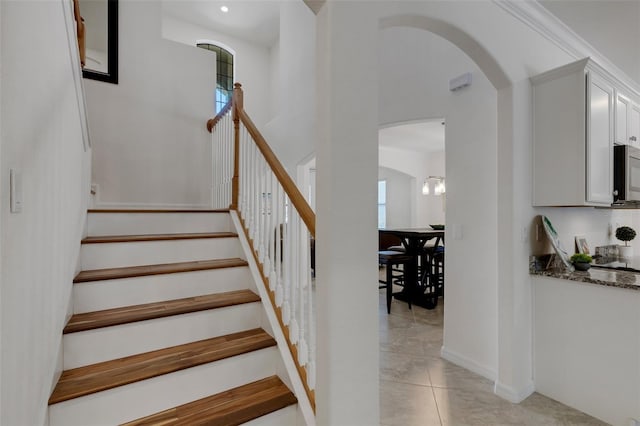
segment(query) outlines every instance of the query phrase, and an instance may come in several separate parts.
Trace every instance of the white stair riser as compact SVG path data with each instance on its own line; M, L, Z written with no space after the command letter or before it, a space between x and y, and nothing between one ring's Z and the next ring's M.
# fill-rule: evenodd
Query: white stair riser
M226 232L232 229L231 221L228 213L88 213L88 236L152 234L175 233L216 232Z
M292 405L276 411L258 418L242 424L244 426L295 426L303 423L298 423L297 418L297 405Z
M210 238L203 239L116 243L84 244L81 249L81 269L86 270L132 266L203 260L240 257L242 251L237 238Z
M129 421L180 405L264 378L274 374L274 365L277 354L276 348L268 348L164 375L56 404L49 407L49 426L91 426L114 425Z
M63 335L64 370L160 349L260 327L260 312L261 306L258 302L239 305L161 318L73 333Z
M73 285L74 305L74 313L81 313L155 302L244 289L253 287L251 274L248 267L235 267L157 275L79 283Z

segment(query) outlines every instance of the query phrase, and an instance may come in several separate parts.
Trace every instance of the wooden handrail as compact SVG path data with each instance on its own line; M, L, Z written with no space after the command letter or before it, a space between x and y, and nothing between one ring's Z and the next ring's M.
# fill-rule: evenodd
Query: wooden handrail
M262 135L246 112L243 107L243 91L240 83L235 83L232 102L227 103L221 112L207 122L207 127L210 132L221 119L232 109L233 130L233 176L231 182L231 202L229 209L238 210L240 158L240 123L242 123L264 159L287 195L293 207L297 212L312 237L315 238L315 214ZM242 213L238 211L240 223L249 244L260 274L265 289L276 314L280 327L283 331L287 345L292 356L306 394L315 413L315 393L309 386L307 372L300 362L297 346L292 342L289 326L285 324L282 308L276 302L276 292L272 290L270 271L265 271L257 251Z
M315 214L298 188L290 177L257 128L245 111L240 108L239 113L240 119L244 125L267 162L288 196L297 211L307 227L312 237L315 238Z
M216 124L224 117L232 107L233 101L232 103L232 99L230 99L220 112L214 117L208 120L206 124L207 130L211 133Z
M76 34L78 42L79 51L81 66L83 69L85 66L86 59L85 36L85 27L84 20L81 16L80 9L79 0L73 0L74 13L74 17L76 21Z

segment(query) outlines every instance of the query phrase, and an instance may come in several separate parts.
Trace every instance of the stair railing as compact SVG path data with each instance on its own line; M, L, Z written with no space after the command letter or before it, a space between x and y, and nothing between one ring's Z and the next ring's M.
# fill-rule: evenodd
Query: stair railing
M237 211L263 280L311 405L315 410L315 389L316 339L314 297L311 267L311 246L315 238L315 214L257 128L243 108L243 92L240 84L236 82L232 99L218 115L207 122L207 127L212 134L214 166L213 181L214 208L230 208Z

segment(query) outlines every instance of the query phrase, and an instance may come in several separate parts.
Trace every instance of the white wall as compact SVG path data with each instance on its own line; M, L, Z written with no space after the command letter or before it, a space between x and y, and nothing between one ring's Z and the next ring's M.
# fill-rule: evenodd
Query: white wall
M161 10L159 2L120 1L119 8L119 81L117 85L90 80L85 80L94 156L93 182L98 184L98 203L103 206L156 207L177 207L192 208L211 206L211 138L205 127L206 122L213 114L215 79L215 55L196 47L189 47L161 38Z
M294 176L295 168L314 151L315 137L315 91L316 63L315 59L316 43L315 28L316 30L315 14L301 1L295 2L282 2L280 6L280 35L278 44L271 49L272 57L270 68L272 73L271 80L273 84L271 95L274 98L272 102L270 120L265 127L263 133L268 142L290 175Z
M541 0L542 5L559 18L580 36L602 53L630 77L640 84L640 50L637 46L640 42L640 3L636 0L602 0L580 1L554 0Z
M84 152L82 128L62 4L58 1L4 1L0 3L1 29L0 60L2 64L0 110L2 126L0 137L0 230L0 250L2 254L0 269L1 376L0 425L46 425L47 401L61 367L62 330L70 307L72 280L76 272L80 245L84 227L89 189L90 152ZM21 169L23 182L23 208L21 213L9 213L9 169Z
M378 172L378 180L386 180L386 228L407 228L412 227L411 212L415 210L416 197L414 196L416 184L416 180L407 174L391 169L383 167L379 167Z
M282 103L283 90L284 84L281 73L279 72L280 68L280 43L278 39L270 49L269 60L269 73L270 81L269 110L268 114L269 120L273 119L278 113L278 109Z
M445 224L445 197L422 195L422 185L426 177L430 175L445 176L445 159L444 152L423 153L384 147L379 147L379 165L383 167L406 173L413 178L415 182L411 188L412 202L410 206L410 227L425 227L431 224Z
M235 81L242 83L245 92L244 105L246 110L291 176L295 176L295 168L313 152L315 140L315 14L302 2L280 2L279 39L271 48L249 42L187 22L165 12L163 16L162 34L165 38L191 45L198 39L207 39L222 43L235 51L234 62Z
M162 21L162 37L194 47L196 40L204 39L222 43L234 51L234 81L242 84L244 92L244 108L261 131L268 120L270 96L269 49L261 45L251 43L216 31L212 29L202 27L169 15L163 12ZM211 70L212 75L215 76L215 65Z
M497 366L497 308L496 304L497 280L497 198L496 181L497 107L496 90L478 68L464 53L447 41L426 31L408 28L389 28L380 33L380 53L381 75L386 77L379 86L380 100L380 120L384 123L407 121L420 117L444 117L447 123L446 150L446 172L447 199L446 214L447 232L446 236L447 264L446 273L447 292L445 316L445 349L449 352L473 361L486 375L495 377ZM469 88L453 93L448 90L448 80L466 72L473 72L473 84ZM462 239L454 239L452 230L456 225L462 229ZM473 267L465 267L469 260L474 258ZM426 170L425 161L423 174L435 174ZM426 205L430 197L422 196ZM401 85L387 84L400 81Z
M316 246L317 286L317 381L316 389L317 425L379 425L379 372L378 296L370 287L377 279L377 245L378 238L376 214L378 154L377 88L379 77L377 66L378 44L363 42L377 40L378 26L372 14L371 2L330 2L325 3L317 17L317 82L318 104L317 175L317 242Z

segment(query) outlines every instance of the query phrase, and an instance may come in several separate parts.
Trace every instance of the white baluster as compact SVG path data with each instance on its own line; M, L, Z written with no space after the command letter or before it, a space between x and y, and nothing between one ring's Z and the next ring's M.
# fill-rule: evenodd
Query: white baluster
M241 125L241 144L240 148L241 174L241 191L239 197L240 208L240 213L243 220L246 221L247 200L248 180L247 153L248 148L247 141L247 132L245 127Z
M227 201L228 199L228 187L229 165L229 145L230 141L228 136L228 124L226 120L224 120L225 132L225 137L223 142L224 152L223 162L224 166L223 171L224 175L223 176L223 191L224 195L223 202L228 205Z
M218 184L219 156L218 147L219 149L218 133L217 129L212 130L214 133L212 150L214 159L213 164L214 169L213 172L213 197L214 207L218 207Z
M248 205L247 213L248 215L248 223L247 228L249 237L250 239L253 232L254 222L255 196L255 147L250 140L249 159L249 171L248 171L250 178L249 182Z
M297 216L292 208L289 212L288 224L289 230L290 228L288 243L291 248L290 256L288 260L288 268L290 272L291 280L291 292L292 316L291 325L289 331L289 335L291 343L295 344L298 342L300 333L299 322L299 296L300 288L297 274L298 242L298 231L296 221Z
M282 262L284 246L283 239L284 208L284 204L281 187L277 183L276 190L277 219L276 224L276 269L275 267L276 275L276 305L281 306L284 299L283 266Z
M273 201L272 174L270 168L267 172L266 181L267 202L266 209L265 225L263 233L263 236L265 244L265 260L263 266L263 270L266 277L270 277L271 275L273 248L273 236L272 225Z
M216 152L216 160L215 181L216 203L216 207L219 206L221 201L220 196L221 174L221 155L222 150L221 143L222 142L220 134L221 134L221 129L216 129L216 135L215 146L214 148Z
M283 230L283 242L284 246L283 265L284 300L283 305L283 322L287 325L289 325L292 319L292 308L291 304L292 294L292 279L290 266L292 254L292 248L290 242L292 230L290 224L285 215ZM283 194L284 202L286 207L288 198L284 192Z
M309 360L309 349L307 337L307 322L306 311L310 309L307 304L307 293L310 289L307 281L309 260L308 256L309 250L309 236L306 227L298 214L296 214L299 233L298 243L300 247L300 256L297 263L298 267L298 275L300 282L300 319L301 323L300 325L301 333L298 351L300 365L306 365Z
M221 124L222 124L223 128L221 130L222 132L221 147L220 187L221 195L220 203L221 201L220 207L226 202L227 194L226 188L227 182L226 183L227 177L227 131L226 120L223 120Z
M259 182L260 186L260 206L258 220L259 225L256 233L258 256L259 262L264 265L265 257L264 232L266 217L266 208L267 202L266 198L267 194L266 185L266 172L267 166L266 162L262 156L260 156Z
M307 293L308 318L307 327L307 338L309 342L309 356L310 360L307 366L308 378L308 385L311 389L315 389L316 375L316 340L315 329L316 325L315 316L316 312L314 304L314 286L311 273L311 262L306 271L308 284ZM311 254L309 250L309 263L311 258Z
M307 375L307 383L308 387L312 390L315 389L316 379L316 365L315 360L313 360L308 363L306 367Z
M254 218L254 226L252 234L251 232L251 237L254 242L254 247L257 249L259 246L258 235L259 231L260 211L261 192L260 177L262 162L262 158L261 154L257 148L255 150L256 161L255 166L256 199L256 206L253 210Z
M310 235L304 223L262 155L245 127L241 123L239 155L239 184L238 207L258 259L268 280L269 291L275 291L275 304L281 308L283 323L289 327L289 341L297 347L298 364L306 369L308 386L313 390L316 380L316 341L314 295L314 287L310 265ZM233 134L233 122L229 113L229 120L225 118L218 123L219 130L216 135L218 140L214 154L214 198L216 203L231 199L234 157ZM228 138L223 130L226 125L232 131Z
M230 142L229 131L229 127L228 123L226 119L223 120L224 124L225 132L223 144L224 148L224 153L223 162L224 166L223 187L223 191L224 195L223 200L225 207L228 206L228 191L229 161L229 146Z

